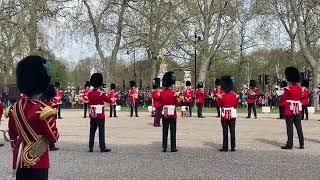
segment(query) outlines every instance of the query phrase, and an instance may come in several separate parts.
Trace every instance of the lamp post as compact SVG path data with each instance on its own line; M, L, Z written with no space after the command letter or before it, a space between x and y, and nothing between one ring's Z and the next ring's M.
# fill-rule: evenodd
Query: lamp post
M195 80L194 84L196 89L197 77L197 42L200 41L201 41L201 34L199 32L195 32L194 35L195 41L194 39L195 45L194 51L195 56L194 73L195 71L194 75L195 73L194 82Z
M137 77L136 72L136 58L135 49L133 49L133 68L134 76L133 74L134 78L135 82L136 80L136 75ZM127 51L128 56L130 53L130 51Z

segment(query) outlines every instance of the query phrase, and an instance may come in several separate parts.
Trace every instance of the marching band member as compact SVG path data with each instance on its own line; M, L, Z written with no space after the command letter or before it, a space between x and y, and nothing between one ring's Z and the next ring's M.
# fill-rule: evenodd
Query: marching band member
M194 91L191 87L191 83L190 81L186 81L186 86L184 91L183 94L184 100L183 98L184 106L188 106L188 108L190 116L191 118L192 114L193 101L194 95Z
M160 93L160 98L161 106L163 107L162 116L163 128L162 145L163 151L161 152L166 152L169 127L170 127L171 152L177 152L178 150L176 147L176 130L177 116L176 107L180 105L179 97L178 97L176 93L173 89L173 85L175 85L176 81L176 74L173 72L166 72L163 77L162 84L165 89Z
M99 143L101 152L109 152L112 150L107 148L106 149L105 138L105 117L104 104L105 102L110 103L111 103L111 101L110 97L108 97L103 89L103 77L101 73L95 73L91 76L90 80L90 84L95 88L93 90L89 92L88 96L90 107L90 129L89 148L89 152L93 152L94 142L96 129L99 128Z
M55 97L56 91L55 86L53 84L49 84L49 85L46 91L42 94L41 98L40 98L43 103L48 106L55 110L56 110L56 104L53 103L53 98ZM49 147L50 151L55 151L60 149L58 147L57 149L54 143L53 143L48 145L50 146ZM56 115L54 118L55 122L56 120Z
M130 112L130 117L133 117L133 110L134 108L136 117L140 117L138 115L138 104L139 98L141 95L139 91L136 87L136 82L134 81L130 81L130 88L128 96L129 96Z
M222 90L225 92L221 97L221 105L222 111L221 118L221 122L223 130L223 144L222 149L218 150L227 152L228 150L228 130L230 130L231 140L231 151L235 151L236 144L235 135L235 131L236 119L237 115L236 110L238 106L238 95L233 92L234 88L234 84L233 81L230 76L223 76L221 79Z
M202 109L205 102L205 98L208 94L204 91L203 87L203 83L202 82L198 82L197 86L196 99L197 108L198 114L198 118L204 118L203 114L202 113Z
M159 127L160 126L160 122L162 109L160 99L161 90L160 87L160 78L155 78L153 81L153 85L152 98L152 102L155 109L154 121L154 125L155 127Z
M308 120L308 109L309 101L311 94L311 92L309 90L309 80L306 79L302 81L301 85L303 89L303 96L301 101L302 105L302 109L301 120L304 120L304 113L306 116L306 120Z
M215 82L215 88L213 92L212 91L212 96L215 101L215 105L217 110L217 117L220 117L221 100L221 98L224 93L224 92L221 87L221 81L220 79L216 79Z
M287 141L286 145L281 147L283 149L292 149L293 145L293 124L295 125L299 139L300 147L300 149L304 149L304 140L302 127L301 122L301 115L302 107L301 100L303 96L303 88L299 85L298 84L300 80L300 77L299 72L296 68L292 67L287 67L285 71L285 75L287 80L290 84L286 89L285 87L285 91L281 98L283 103L284 109L284 113L286 121L287 135Z
M81 92L81 99L83 103L84 107L84 118L86 118L87 117L88 107L89 102L88 95L90 91L90 82L88 81L86 81L84 89Z
M111 89L108 94L108 96L109 96L111 100L110 107L110 116L111 118L113 113L115 118L116 116L117 118L116 111L116 107L117 103L116 102L120 97L119 93L116 90L116 86L113 82L110 86L110 90Z
M21 93L26 94L29 98L19 100L11 106L8 114L9 118L8 127L9 125L9 136L13 141L12 145L13 149L13 168L16 175L16 179L23 179L27 180L34 179L48 179L48 169L50 165L48 149L48 145L56 142L59 137L55 119L56 115L56 111L50 107L39 101L41 96L49 86L50 80L50 66L49 62L39 56L28 56L19 62L16 70L17 86Z
M56 92L56 96L55 96L53 101L55 101L53 102L57 105L58 115L58 119L62 119L61 114L61 109L63 94L63 92L60 87L60 83L59 82L55 82Z
M255 118L257 118L256 105L258 95L259 97L260 92L258 88L256 86L256 81L254 80L250 80L249 86L250 88L247 93L247 97L248 111L248 116L245 118L251 118L251 110L253 110Z
M279 110L279 119L284 119L284 107L282 102L281 101L282 98L281 97L284 93L285 89L288 85L286 81L282 81L280 85L280 89L276 92L278 97L280 98L280 102L278 102Z

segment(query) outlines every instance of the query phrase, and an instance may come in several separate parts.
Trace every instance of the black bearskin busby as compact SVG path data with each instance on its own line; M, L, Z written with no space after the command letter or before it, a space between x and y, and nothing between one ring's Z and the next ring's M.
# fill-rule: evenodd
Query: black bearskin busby
M111 83L110 88L112 90L116 89L116 85L113 83Z
M101 73L96 73L92 74L92 75L90 79L90 83L92 87L93 86L95 88L102 87L103 85L103 77Z
M280 88L284 88L288 86L288 85L287 81L282 81L280 84Z
M309 88L309 80L306 79L302 81L301 84L302 87Z
M231 76L224 76L222 77L221 78L221 88L227 93L232 92L234 89L234 85L233 80Z
M156 89L160 87L160 78L155 78L153 81L153 89Z
M287 81L292 83L296 83L300 82L300 74L297 68L293 67L287 67L285 70L285 74Z
M220 79L216 79L215 82L215 86L220 86L221 84L221 80Z
M54 84L49 84L49 85L47 89L42 95L41 100L44 101L50 101L55 97L56 93L56 89Z
M203 88L203 82L198 82L197 84L197 88Z
M90 86L91 86L89 81L86 81L84 88L90 88Z
M250 80L249 85L250 88L255 88L257 85L256 80Z
M25 94L30 97L43 93L48 88L50 81L50 63L46 60L43 58L39 56L28 56L20 61L17 65L16 71L17 85L17 86L21 93Z
M166 72L163 77L162 82L163 87L170 87L170 86L175 84L176 82L176 74L174 72L170 71L168 72Z
M191 82L190 81L186 81L186 86L189 87L191 86Z
M129 82L131 88L136 87L136 82L133 80Z

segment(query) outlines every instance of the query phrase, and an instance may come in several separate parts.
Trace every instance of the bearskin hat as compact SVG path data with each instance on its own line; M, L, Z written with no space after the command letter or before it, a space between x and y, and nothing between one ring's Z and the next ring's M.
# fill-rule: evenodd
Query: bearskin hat
M190 81L186 81L186 85L187 87L191 86L191 82Z
M301 82L301 86L304 87L309 88L309 80L306 79Z
M203 88L203 82L198 82L197 84L197 88Z
M48 87L50 82L50 67L51 69L49 62L43 58L39 56L28 56L20 61L17 65L16 71L17 85L17 86L21 93L25 94L30 97L39 94L43 93Z
M282 81L280 84L280 88L283 88L288 86L288 85L287 81Z
M300 74L297 68L293 67L287 67L285 70L285 74L287 81L292 83L296 83L300 82Z
M156 89L160 87L160 78L155 78L153 81L153 89Z
M220 79L216 79L215 81L215 85L218 86L222 85L221 84L221 80Z
M53 99L55 97L56 93L56 89L54 84L49 84L48 88L47 89L43 94L41 98L41 100L45 101L49 101Z
M90 79L90 82L91 86L94 86L92 87L97 88L103 86L103 77L101 73L96 73L92 74L92 75Z
M257 86L256 80L250 80L249 85L250 88L253 88Z
M136 87L136 82L133 80L129 82L131 88Z
M116 89L116 85L113 83L111 83L110 88L111 89L113 90Z
M56 88L60 88L60 83L59 82L55 82L55 84L54 84Z
M86 87L90 88L90 86L91 86L89 81L86 81L84 88L88 88Z
M228 93L233 91L234 89L234 85L233 80L231 76L222 76L221 79L221 87L224 91Z
M170 87L170 86L175 84L176 82L176 74L174 72L170 71L168 72L166 72L163 77L162 82L163 86L166 87Z

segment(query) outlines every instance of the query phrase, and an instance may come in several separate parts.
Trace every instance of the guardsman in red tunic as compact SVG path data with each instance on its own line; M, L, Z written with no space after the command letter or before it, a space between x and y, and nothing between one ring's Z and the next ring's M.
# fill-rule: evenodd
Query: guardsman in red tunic
M134 81L130 81L130 86L131 90L130 88L128 95L130 107L130 117L133 117L133 110L135 110L135 113L136 117L140 117L138 115L138 106L139 96L141 96L139 91L136 87L136 82Z
M90 91L90 82L88 81L86 81L85 85L83 90L81 90L81 100L84 106L84 118L86 118L87 117L88 107L89 102L88 95Z
M203 83L202 82L198 82L197 86L196 99L197 110L198 114L198 118L204 118L203 114L202 113L202 109L205 102L205 99L208 95L208 93L204 91L203 87Z
M254 80L250 80L249 86L250 88L247 93L248 112L248 114L247 118L251 118L251 110L253 110L255 118L257 118L256 105L258 95L259 97L260 92L258 88L256 86L256 81Z
M309 81L305 79L305 80L302 81L301 85L303 88L303 96L301 101L302 105L302 111L301 120L304 120L304 113L306 116L306 120L308 120L308 109L309 101L311 94L311 92L309 90Z
M58 119L62 119L61 114L61 109L63 94L63 92L60 87L60 83L59 82L55 82L56 92L56 96L55 96L53 101L55 101L53 102L57 105L58 113Z
M216 79L215 82L215 88L213 92L212 91L212 96L215 101L215 105L217 110L217 117L221 117L220 116L221 100L222 96L224 93L224 92L221 87L221 81L220 79Z
M223 144L222 149L219 150L227 152L229 150L228 145L228 132L230 129L231 141L231 151L235 151L236 144L235 131L237 112L236 110L238 106L238 95L233 92L234 90L234 84L232 78L229 76L223 76L221 79L221 83L223 91L225 92L221 97L221 121L223 132Z
M277 95L279 98L277 99L280 99L278 103L279 109L279 119L284 119L284 108L281 96L284 94L284 90L288 85L287 81L282 81L280 85L280 90L277 91Z
M286 78L290 85L286 88L284 93L281 97L284 108L284 113L286 122L287 134L287 141L286 145L281 147L283 149L292 149L293 145L293 124L295 125L299 139L300 147L300 149L304 149L304 140L302 127L301 122L301 115L302 107L301 100L303 96L303 88L299 85L298 84L300 80L300 74L298 70L294 67L287 67L285 71Z
M48 179L48 169L50 165L48 147L48 145L56 142L59 136L56 126L56 110L39 101L41 96L49 86L50 80L50 66L49 62L39 56L28 56L19 62L16 70L17 86L21 93L25 94L29 97L26 99L22 99L13 104L8 112L9 120L8 124L10 137L13 141L12 145L13 149L13 168L16 173L16 179L23 179L27 180L34 179Z
M91 76L90 81L91 86L95 88L91 91L90 91L88 95L90 107L90 129L89 148L89 152L93 152L95 133L97 129L98 127L99 129L99 143L101 152L109 152L112 150L107 148L106 149L105 140L105 115L104 104L105 102L110 103L111 103L111 99L107 95L103 89L103 77L101 73L96 73Z
M153 84L152 99L153 107L155 108L154 125L155 127L159 127L160 126L160 122L161 116L162 108L160 100L161 89L160 88L160 78L156 78L153 80Z
M160 93L160 99L161 105L163 108L162 114L163 130L163 135L162 144L163 152L166 152L169 127L170 127L171 152L177 152L178 150L176 147L176 130L177 116L176 107L181 105L180 104L179 97L175 91L173 90L173 86L176 82L176 76L174 72L166 72L163 77L162 84L165 89Z
M184 98L183 103L184 106L188 106L189 114L190 112L190 118L192 115L193 100L195 95L194 96L194 91L191 86L191 82L190 81L186 81L186 86L183 94Z
M116 116L117 118L116 111L116 107L117 103L116 102L120 97L119 93L116 90L116 86L113 82L110 86L110 90L111 89L108 94L108 96L109 96L111 100L110 107L110 116L111 118L113 113L115 118Z
M52 108L56 110L56 104L53 103L53 98L55 97L56 91L54 84L49 84L49 86L47 90L43 93L41 98L40 98L43 103ZM54 144L49 144L49 147L50 151L55 151L60 149L58 147L57 149L54 143L53 143ZM55 119L56 121L56 117L55 115Z

